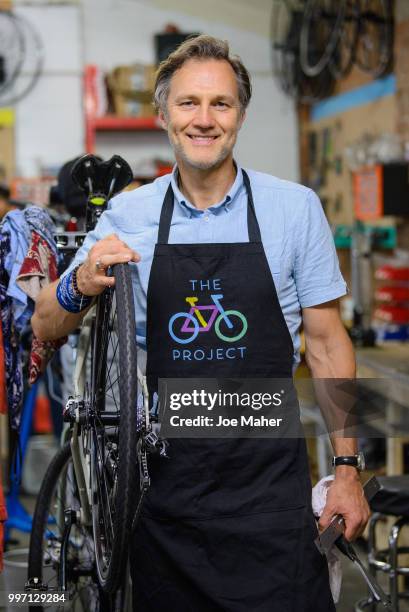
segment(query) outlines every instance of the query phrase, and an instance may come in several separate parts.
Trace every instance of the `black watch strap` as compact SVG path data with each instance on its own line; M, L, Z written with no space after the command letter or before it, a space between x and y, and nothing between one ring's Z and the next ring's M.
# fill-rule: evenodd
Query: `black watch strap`
M346 465L358 468L358 457L356 456L338 456L333 458L333 465L334 467L342 465Z

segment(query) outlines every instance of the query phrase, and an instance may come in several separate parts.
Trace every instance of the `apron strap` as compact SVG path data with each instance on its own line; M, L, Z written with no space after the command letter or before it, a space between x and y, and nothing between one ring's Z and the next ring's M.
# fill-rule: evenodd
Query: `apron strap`
M158 244L168 244L172 217L174 208L174 195L171 183L170 182L164 199L159 222ZM256 215L253 197L249 178L247 173L242 169L243 180L247 193L247 221L249 238L249 242L256 243L261 243L261 233Z
M243 180L244 184L246 188L248 198L247 215L247 221L249 238L249 242L254 243L261 243L261 234L256 214L250 180L246 171L242 168Z
M174 195L171 183L170 182L168 187L162 207L161 212L159 223L158 242L160 244L168 244L170 229L174 206Z

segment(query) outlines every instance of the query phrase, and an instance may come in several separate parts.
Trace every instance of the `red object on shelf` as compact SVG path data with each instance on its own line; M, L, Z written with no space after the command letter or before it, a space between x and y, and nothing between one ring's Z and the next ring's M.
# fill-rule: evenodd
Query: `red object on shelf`
M124 117L113 115L107 115L105 116L96 118L92 120L93 126L95 130L100 131L120 130L141 131L160 130L161 128L156 117Z
M383 302L402 302L409 301L409 287L389 286L382 286L377 289L375 293L375 300Z
M389 265L385 265L378 268L375 273L375 278L379 280L409 281L409 267L397 267Z
M381 320L385 321L389 323L400 324L409 324L409 308L405 308L401 307L393 306L382 305L377 307L374 312L374 317Z

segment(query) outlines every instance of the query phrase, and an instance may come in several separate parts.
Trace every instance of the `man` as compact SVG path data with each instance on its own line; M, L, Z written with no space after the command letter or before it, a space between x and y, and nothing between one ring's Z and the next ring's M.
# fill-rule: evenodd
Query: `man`
M353 378L355 373L353 349L339 317L337 299L347 291L340 273L331 233L316 195L307 188L260 173L242 170L233 160L233 150L251 95L249 75L239 59L230 57L227 43L202 35L183 44L159 67L154 94L160 120L173 146L177 164L173 173L149 185L115 198L79 252L72 267L78 289L75 310L80 299L87 301L115 282L104 271L117 262L131 262L134 275L138 343L147 348L147 374L152 392L156 389L158 377L257 378L291 377L299 358L299 324L304 325L308 363L314 378ZM304 440L171 440L172 458L161 464L151 463L152 486L132 545L131 564L135 604L141 610L261 612L327 612L335 609L329 589L326 562L313 545L316 529L311 509L311 488ZM211 305L212 289L217 298L246 315L247 327L240 351L227 353L226 346L233 346L226 335L201 334L181 351L175 334L170 334L169 320L191 300ZM321 522L323 529L337 512L345 517L347 539L353 539L362 532L369 514L356 468L350 465L338 465ZM36 334L46 340L64 335L79 324L84 312L69 312L60 306L54 285L44 289L31 322ZM354 456L357 451L354 440L337 438L333 442L336 456ZM214 355L203 361L201 354Z

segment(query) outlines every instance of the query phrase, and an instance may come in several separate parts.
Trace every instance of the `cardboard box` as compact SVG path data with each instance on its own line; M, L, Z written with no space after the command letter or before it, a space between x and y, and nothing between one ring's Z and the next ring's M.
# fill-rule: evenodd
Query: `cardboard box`
M107 79L113 111L115 115L124 116L150 117L155 115L155 110L152 103L156 67L152 65L133 64L128 66L118 66L109 74Z
M4 108L0 110L0 182L10 183L15 173L15 153L14 130L14 111L11 109Z

